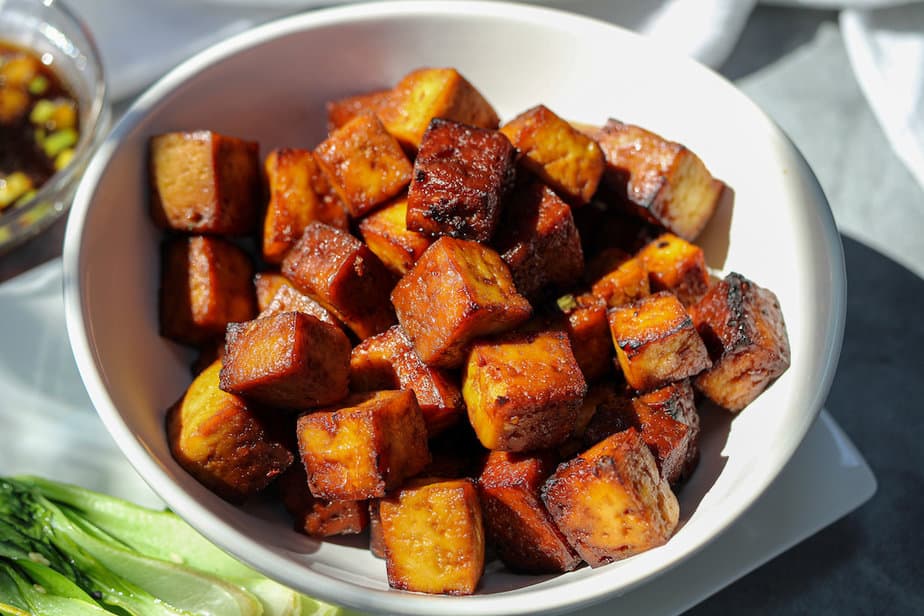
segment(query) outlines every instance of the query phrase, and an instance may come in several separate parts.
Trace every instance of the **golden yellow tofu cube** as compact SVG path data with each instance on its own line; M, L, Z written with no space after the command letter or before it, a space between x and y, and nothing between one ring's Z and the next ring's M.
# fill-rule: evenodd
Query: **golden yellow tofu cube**
M640 250L637 257L643 260L649 275L651 288L656 291L668 290L674 293L687 308L700 300L709 287L710 279L702 249L671 233L666 233L653 240Z
M273 271L266 271L255 274L253 281L256 294L257 306L258 311L262 313L268 306L273 299L279 289L285 286L291 286L291 284L281 273Z
M376 254L386 267L398 276L402 276L408 272L433 241L426 235L409 229L406 224L407 206L407 196L401 196L362 219L359 225L359 231L371 251Z
M350 96L345 98L327 102L326 106L328 122L328 133L332 133L361 113L367 111L378 113L389 101L392 90L381 90Z
M344 328L342 323L320 304L309 297L301 293L286 281L284 285L280 286L271 300L257 317L263 318L286 312L298 312L313 316L319 320L342 329Z
M650 294L651 290L648 270L642 257L625 257L613 263L609 271L594 282L591 291L594 296L603 300L608 307L617 307L640 299Z
M576 296L568 295L557 300L557 306L564 318L557 320L568 334L573 354L587 382L593 382L613 371L613 361L614 351L609 330L606 303L601 299L589 293Z
M420 479L411 481L392 496L382 499L379 504L389 585L397 589L435 594L468 595L475 591L484 569L485 540L478 494L470 479L443 480L435 479Z

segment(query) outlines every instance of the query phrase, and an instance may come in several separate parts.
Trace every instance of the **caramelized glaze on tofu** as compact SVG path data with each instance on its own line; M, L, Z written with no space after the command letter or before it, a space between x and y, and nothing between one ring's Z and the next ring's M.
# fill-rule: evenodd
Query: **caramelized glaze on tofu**
M702 249L671 233L666 233L655 239L639 251L638 258L642 259L648 271L651 287L655 291L672 291L687 308L700 300L709 287L710 279Z
M282 502L294 521L294 530L313 537L323 537L362 533L369 525L369 511L366 501L329 501L315 498L310 492L304 467L301 463L295 463L281 475L277 483Z
M635 214L664 227L682 238L692 241L699 235L714 212L724 187L722 182L713 178L699 157L682 145L666 140L658 135L639 127L614 120L610 120L597 134L596 138L606 158L605 181Z
M504 135L496 131L479 128L443 119L433 119L421 141L408 194L406 225L408 229L434 236L445 235L482 242L490 241L498 224L502 202L514 186L516 150Z
M293 456L283 444L272 437L266 425L254 408L240 397L219 390L219 372L222 364L217 361L197 376L184 395L167 413L166 422L168 441L173 458L198 481L223 498L232 502L241 502L266 487L277 476L292 464Z
M367 339L353 349L350 361L350 376L352 388L356 391L397 388L412 390L415 394L426 424L429 436L434 436L457 422L464 409L462 395L454 377L445 370L426 365L417 354L411 341L399 326L394 326L387 331Z
M398 276L402 276L408 272L432 242L428 236L408 229L406 225L407 205L407 196L402 196L363 218L359 225L359 231L368 246L379 258L387 268Z
M383 331L394 323L394 314L389 303L389 295L394 283L393 276L365 244L348 233L321 223L313 222L307 226L302 236L283 261L282 271L297 289L319 302L362 339Z
M262 313L269 305L280 288L287 286L291 286L287 278L280 273L275 271L265 271L256 273L253 280L256 295L257 307L258 311Z
M363 112L332 133L315 151L318 161L346 206L351 216L358 218L402 192L411 178L411 165L395 138L387 132L378 117L370 112Z
M151 204L154 221L161 227L188 233L226 235L245 235L257 228L260 210L258 199L260 187L258 144L208 131L168 133L154 137L150 143L150 169L152 192Z
M443 480L437 479L418 479L410 482L393 495L380 501L380 512L385 548L388 581L391 587L410 591L456 595L466 595L474 593L483 572L485 543L481 511L477 491L470 479Z
M349 220L340 198L332 198L324 193L329 190L329 183L311 151L285 148L275 150L268 155L264 165L269 188L270 197L264 220L262 252L265 261L278 264L298 239L309 222L318 221L342 229L347 229Z
M509 267L518 291L528 298L535 298L547 287L564 287L579 279L584 269L584 262L580 239L569 206L550 189L541 183L531 183L516 190L502 217L503 222L495 238L494 244L503 259Z
M224 358L220 378L221 389L272 407L301 409L334 403L348 395L350 342L340 328L300 312L283 312L271 316L242 323L232 323L228 325Z
M694 322L714 358L714 366L695 380L695 387L716 403L734 412L740 411L758 396L771 381L783 373L790 366L790 347L786 328L777 298L772 292L761 287L737 273L731 273L723 280L714 285L698 304L691 309Z
M558 446L571 434L576 416L587 387L565 333L558 331L514 332L494 339L478 341L473 346L463 370L462 387L470 422L481 443L490 450L526 451Z
M557 305L565 317L561 322L568 335L574 356L587 382L593 382L613 371L613 362L614 351L608 324L606 306L602 300L588 293L576 296L568 295L559 299Z
M222 336L228 322L251 320L256 314L256 299L252 283L253 265L248 255L234 244L220 238L205 236L172 238L162 246L162 259L159 315L161 335L178 342L193 345L203 344Z
M368 111L378 114L390 100L392 90L381 90L350 96L345 98L327 102L326 107L328 123L328 132L332 133L361 113Z
M605 165L604 157L598 144L544 106L540 105L519 115L500 129L523 155L521 162L529 170L555 189L562 197L573 203L588 204L596 191L602 177Z
M570 571L582 562L551 519L541 499L540 492L542 485L555 468L555 458L551 452L538 452L531 454L523 454L495 451L488 456L478 482L485 528L488 540L496 546L501 560L514 571L529 573L552 573Z
M614 307L621 306L645 297L651 293L648 270L643 259L639 257L631 257L623 253L624 257L616 258L610 252L611 264L607 272L597 279L592 286L591 293L605 302L608 307Z
M393 290L391 297L400 324L413 343L420 357L426 364L449 368L456 367L464 361L468 346L473 339L512 329L528 319L532 311L529 302L517 293L508 269L496 252L475 242L442 237L427 249L409 273L400 280Z
M287 282L277 290L270 303L259 313L258 318L270 317L285 312L297 312L312 316L325 323L342 328L342 324L324 307L306 295L302 294Z
M425 423L412 391L379 391L351 395L335 407L305 414L298 418L297 427L299 450L308 475L310 490L315 497L332 500L358 500L382 496L401 485L405 479L420 472L430 461Z
M565 464L561 465L544 486L542 496L551 516L578 554L593 568L637 554L665 543L673 533L679 521L679 505L666 480L660 477L654 457L635 429L630 429L614 434Z

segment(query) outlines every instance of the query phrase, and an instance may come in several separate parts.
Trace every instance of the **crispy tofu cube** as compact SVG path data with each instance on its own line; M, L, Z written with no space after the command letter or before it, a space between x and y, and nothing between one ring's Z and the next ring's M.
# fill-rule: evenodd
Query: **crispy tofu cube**
M342 329L342 323L320 304L297 290L287 282L280 287L270 302L259 314L258 318L270 317L285 312L298 312L312 316L323 322Z
M698 236L714 213L724 187L722 182L713 178L699 157L682 145L667 140L656 134L639 127L610 119L595 137L606 158L605 182L613 189L629 210L687 240L692 241Z
M366 501L329 501L315 498L309 490L306 473L302 464L296 462L280 476L277 484L283 504L294 520L294 530L313 537L323 537L362 533L369 525L369 511Z
M162 258L159 314L161 335L184 344L201 345L222 336L228 322L251 320L256 314L256 300L252 284L253 266L249 256L234 244L215 236L176 237L165 242L162 248Z
M543 500L554 521L576 551L592 568L631 556L666 543L673 533L679 521L679 505L667 481L660 477L654 457L634 428L612 435L572 460L560 466L543 488Z
M406 75L396 86L383 105L375 108L389 132L395 136L406 150L413 153L420 145L424 134L432 119L441 118L486 129L496 129L500 121L495 111L479 92L457 70L450 68L420 68Z
M288 254L282 264L282 271L298 290L320 303L362 339L383 331L393 324L395 319L389 300L389 294L394 284L393 276L365 244L348 233L321 223L313 222L308 225L299 241Z
M649 391L700 373L712 365L706 348L696 329L690 316L676 297L668 292L660 292L627 305L609 310L608 314L612 339L616 349L617 359L628 384L638 391Z
M392 496L382 499L379 506L385 547L388 582L391 587L410 591L457 595L466 595L474 593L483 572L485 543L481 511L477 491L471 480L466 478L453 480L421 479L411 481Z
M515 284L519 292L529 298L536 298L548 287L560 288L571 284L582 275L584 262L580 238L571 213L571 208L546 186L540 183L531 183L517 189L502 218L503 222L495 238L494 245L510 269Z
M625 256L621 259L615 259L609 271L597 279L593 284L591 291L592 295L601 299L606 303L607 307L615 307L624 305L642 298L650 294L651 290L648 270L642 258Z
M350 96L345 98L327 102L326 106L328 122L328 132L332 133L361 113L371 111L378 114L381 109L389 102L392 90L381 90Z
M258 272L254 277L253 282L256 294L257 305L258 311L262 313L270 304L279 289L285 286L291 286L287 278L278 272L272 271Z
M552 573L570 571L582 562L551 519L541 499L540 492L542 485L555 468L556 460L550 452L527 454L494 451L488 456L478 483L486 535L497 548L500 559L513 571L529 573Z
M695 380L695 387L716 403L734 412L740 411L758 396L772 380L781 375L790 366L790 348L787 331L778 300L774 293L761 287L737 273L731 273L722 281L714 285L700 302L691 309L694 322L714 359L714 366Z
M517 293L508 269L496 252L475 242L442 237L427 249L410 272L397 283L391 296L399 322L413 343L421 359L428 365L450 368L457 367L464 361L469 343L474 339L514 328L530 318L532 308L528 301Z
M680 483L692 473L699 459L698 439L700 426L699 417L696 409L693 390L688 380L684 380L636 397L633 401L633 406L638 422L636 427L654 455L662 476L673 486Z
M260 206L258 199L260 188L258 144L208 131L168 133L154 137L150 143L150 169L152 192L151 207L154 221L162 228L197 234L240 235L248 234L257 228Z
M568 295L561 298L556 302L564 317L561 322L568 335L574 356L587 382L593 382L613 371L613 361L614 351L607 318L606 305L601 299L589 294L583 294L578 296Z
M328 189L329 185L313 153L306 150L285 148L275 150L268 155L264 165L269 187L270 198L264 219L262 251L265 262L279 264L288 251L300 237L306 225L313 220L346 230L349 222L345 209L339 199L332 199L316 192L316 188Z
M350 360L351 386L356 391L399 388L414 391L426 424L429 436L434 436L457 422L464 410L461 392L453 377L445 370L429 366L421 360L409 338L399 326L394 326L387 331L367 339L354 348Z
M470 422L481 443L490 450L527 451L557 446L570 436L587 385L573 354L566 334L559 331L516 332L492 339L475 342L463 370L462 387Z
M340 328L300 312L284 312L247 322L228 324L225 351L220 378L221 389L271 407L301 409L333 403L346 397L348 393L349 363L351 348L349 340Z
M407 478L420 472L430 461L425 424L413 391L379 391L352 395L334 407L304 414L298 418L297 427L299 450L308 475L309 488L315 497L332 500L358 500L383 496L400 485Z
M238 503L259 492L293 463L293 456L283 444L272 437L266 425L254 408L240 397L220 391L219 386L220 361L216 361L196 377L182 398L167 412L166 421L168 441L172 455L181 466L201 483L224 499Z
M434 236L443 235L482 242L490 241L498 225L501 205L514 185L516 151L505 136L497 131L482 129L443 119L434 119L424 135L414 166L414 171L408 194L406 225L409 229Z
M379 258L388 269L400 277L406 274L432 242L428 236L408 229L406 225L407 205L407 196L402 196L362 219L359 225L359 231L368 246Z
M500 129L522 154L521 164L552 187L565 199L576 204L587 204L595 193L602 177L605 165L604 156L598 144L544 106L540 105L519 115Z
M666 233L655 239L639 251L638 258L642 259L648 271L651 288L656 291L668 290L674 293L687 308L700 300L710 286L710 279L702 249L671 233Z
M350 215L358 218L402 192L411 180L412 167L397 141L385 129L378 117L370 112L363 112L332 133L315 151L318 161L344 203Z

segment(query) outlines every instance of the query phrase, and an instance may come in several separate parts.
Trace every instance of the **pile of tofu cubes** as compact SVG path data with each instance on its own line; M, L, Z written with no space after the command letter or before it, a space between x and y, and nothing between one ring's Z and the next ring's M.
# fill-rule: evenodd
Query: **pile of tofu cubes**
M409 73L393 88L328 103L328 137L313 149L280 148L267 154L261 171L258 144L207 130L156 135L150 141L151 213L164 232L159 315L162 336L199 350L191 385L167 413L166 428L172 455L197 480L230 502L243 502L273 485L300 531L315 537L368 532L373 553L384 559L391 587L427 593L472 594L484 571L486 545L513 572L562 573L587 563L594 568L660 545L672 537L680 514L675 492L698 463L699 404L705 399L737 413L788 367L790 350L780 307L774 294L737 273L713 279L695 241L713 214L726 188L689 149L637 126L611 120L601 127L571 123L540 104L503 125L485 97L454 69L426 68Z

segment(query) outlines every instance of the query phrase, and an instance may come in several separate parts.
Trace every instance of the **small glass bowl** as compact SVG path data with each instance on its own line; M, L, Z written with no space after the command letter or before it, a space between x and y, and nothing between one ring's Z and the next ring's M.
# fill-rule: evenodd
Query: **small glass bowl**
M106 134L110 118L110 109L100 55L88 27L66 6L58 0L0 0L0 39L31 50L40 57L46 53L51 54L53 69L69 88L78 101L80 117L80 135L72 161L42 185L31 200L22 205L9 208L0 214L0 253L5 252L43 230L67 211L82 173L95 148Z

